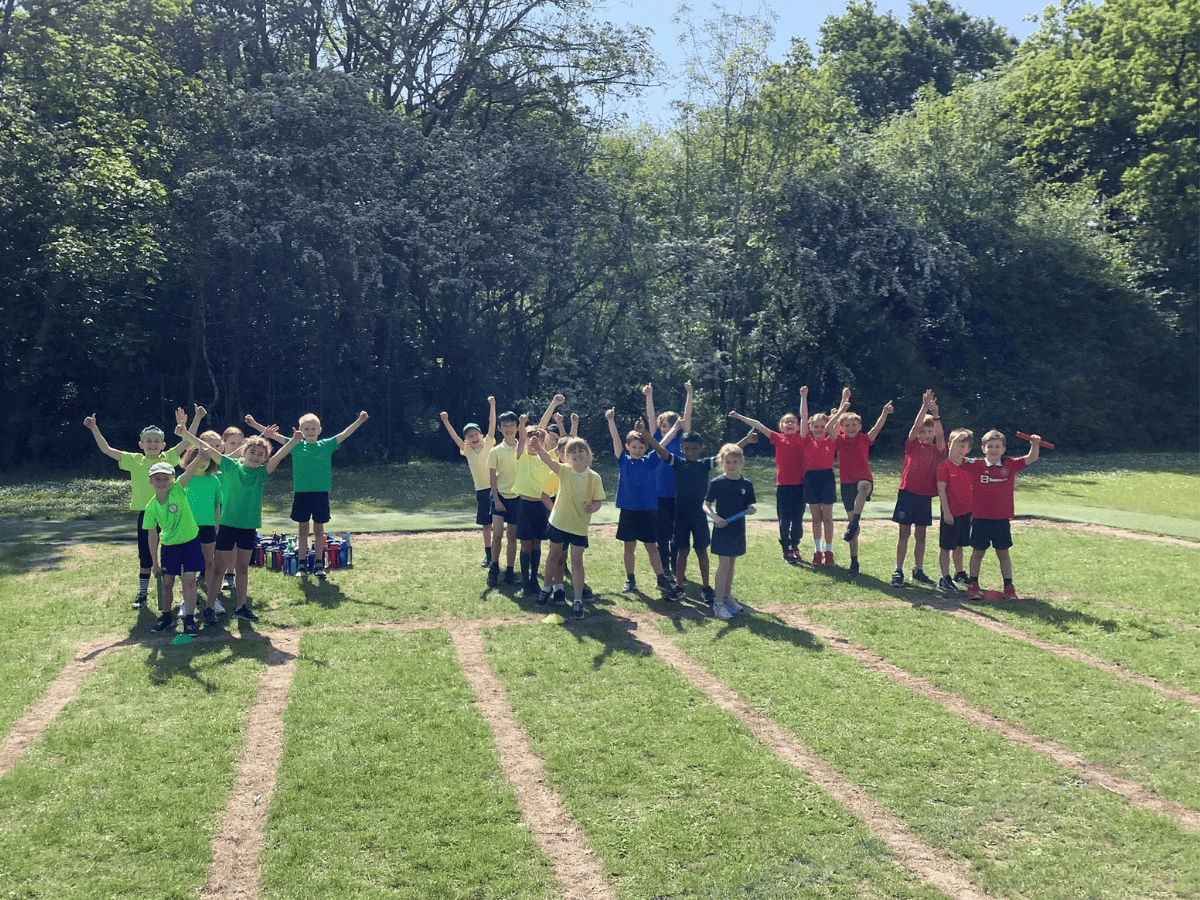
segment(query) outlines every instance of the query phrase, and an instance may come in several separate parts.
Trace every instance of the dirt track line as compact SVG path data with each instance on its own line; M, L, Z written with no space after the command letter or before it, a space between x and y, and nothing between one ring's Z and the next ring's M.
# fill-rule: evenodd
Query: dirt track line
M262 848L266 813L275 789L278 765L283 751L283 713L294 674L301 634L297 631L274 632L270 637L273 646L268 659L268 667L260 678L258 695L249 713L245 748L236 768L237 780L221 826L212 843L213 866L201 896L225 898L232 900L255 900L258 896L260 880L259 858Z
M1178 803L1161 798L1137 783L1118 775L1057 744L1019 726L1002 719L954 694L941 689L925 679L900 668L867 648L850 641L834 630L814 622L796 608L775 606L764 610L779 616L790 626L807 630L825 642L832 649L851 657L868 669L884 675L893 681L961 716L976 726L994 731L1013 743L1034 751L1075 772L1081 780L1121 796L1131 804L1151 810L1172 819L1189 831L1200 832L1200 814Z
M721 708L731 713L779 758L801 771L860 820L867 829L887 845L900 864L915 875L955 900L988 900L992 897L971 882L962 865L942 855L911 832L904 823L873 801L868 795L802 744L790 733L746 702L707 671L654 627L657 616L624 611L620 613L639 624L638 638L651 646L657 656L686 676L693 686Z
M566 900L613 900L612 888L603 875L601 863L587 844L577 823L570 817L557 793L547 785L542 762L532 750L508 703L502 685L488 665L483 644L475 623L462 622L449 628L461 667L477 698L477 707L491 729L505 775L513 786L523 817L541 849L551 861Z

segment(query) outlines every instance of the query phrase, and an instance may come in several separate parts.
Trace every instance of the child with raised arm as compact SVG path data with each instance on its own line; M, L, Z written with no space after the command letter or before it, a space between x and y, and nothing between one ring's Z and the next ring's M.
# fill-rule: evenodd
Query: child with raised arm
M186 635L198 634L194 616L197 597L197 575L205 565L199 531L188 498L186 489L194 474L214 452L206 446L195 450L186 469L177 481L174 476L174 466L166 461L151 465L148 480L154 494L146 506L142 528L146 530L151 552L153 574L162 576L163 609L152 631L161 632L174 625L174 583L176 574L181 573L183 601L183 630ZM161 559L159 552L161 529Z
M221 571L234 570L237 602L234 614L240 619L252 622L259 618L249 609L247 593L249 560L256 545L256 533L262 522L262 503L264 486L280 463L305 437L297 427L291 439L272 456L269 439L278 430L273 424L262 434L246 438L242 444L242 458L224 455L221 462L221 474L225 492L225 503L216 543L217 564ZM191 445L201 444L194 435L185 432L180 435Z
M215 543L222 502L222 486L219 475L220 453L214 449L221 437L211 430L201 435L202 442L207 443L214 439L216 443L210 443L208 448L192 447L186 451L181 464L190 468L197 458L207 450L211 450L204 463L194 470L189 479L179 479L184 487L193 518L197 526L203 561L203 569L206 592L206 603L204 617L206 626L217 625L217 615L225 613L222 606L218 611L222 572L218 570L215 558Z
M655 520L658 504L655 467L660 464L658 455L647 456L648 444L636 429L628 432L623 445L615 424L615 408L611 408L605 413L619 474L616 500L619 516L616 538L623 543L623 559L627 576L621 590L627 593L637 590L635 574L636 546L640 542L644 545L659 588L664 592L664 599L673 599L675 595L673 581L664 570L655 539Z
M676 477L674 467L663 465L656 468L656 487L658 502L655 524L656 530L656 545L665 568L669 568L676 557L675 547L673 538L676 502ZM665 411L656 415L655 411L652 385L648 384L643 388L646 404L646 423L654 423L653 433L655 438L662 441L669 453L678 455L681 451L679 435L691 430L693 402L693 389L690 379L685 384L686 395L682 419L678 412ZM674 431L675 438L666 440L664 436L673 429L678 422L681 426Z
M948 457L938 466L937 475L940 515L939 542L939 567L941 575L938 585L942 591L957 592L956 581L968 582L963 563L963 547L969 545L973 507L973 472L965 463L973 442L973 433L968 429L958 429L950 433L948 441ZM955 574L952 579L950 572L951 559L955 565Z
M507 547L505 583L515 583L514 565L516 558L517 495L513 489L516 472L516 452L518 441L519 416L512 410L500 414L498 421L502 440L491 449L488 458L490 496L492 521L492 553L486 581L488 588L497 587L500 576L500 554L502 543L507 540Z
M810 506L813 524L814 552L812 563L814 568L835 566L835 561L832 549L833 533L832 505L837 501L833 467L836 445L833 439L841 416L849 407L849 391L845 388L841 403L832 416L819 413L807 419L807 387L801 387L802 407L800 430L805 434L804 449L808 468L804 480L805 502Z
M901 586L905 583L903 570L909 539L915 528L913 581L928 585L935 584L925 573L923 567L927 527L932 523L932 497L937 494L937 469L945 454L945 441L936 400L932 390L927 390L906 442L900 486L892 519L899 527L895 559L896 567L891 580L892 586Z
M473 481L476 495L476 524L481 525L484 550L484 558L480 564L480 568L488 568L491 564L492 527L490 474L488 468L489 453L495 444L495 433L497 424L496 403L494 395L487 398L489 408L488 430L485 434L478 424L472 422L465 425L461 439L450 424L448 413L444 411L440 413L441 422L458 448L461 455L466 458Z
M541 542L546 533L550 507L543 502L544 487L552 471L540 456L547 433L540 428L527 426L527 416L523 414L519 422L519 431L514 488L517 494L517 538L520 543L520 559L523 595L530 596L539 594L538 574L541 558Z
M729 416L751 426L768 438L775 450L775 462L777 471L776 488L776 502L780 543L784 560L794 565L800 563L799 542L803 536L803 517L805 506L803 481L807 471L803 435L800 429L800 418L790 411L779 418L778 431L772 431L759 421L730 410ZM801 392L801 413L807 417L807 390Z
M971 531L972 550L967 599L974 600L980 596L978 578L983 558L989 546L994 547L1004 582L1004 599L1017 599L1009 550L1012 544L1010 523L1015 514L1014 493L1016 475L1040 458L1041 437L1035 434L1029 437L1031 447L1026 457L1005 457L1006 439L1002 432L990 430L982 438L983 457L964 464L973 474L972 493L973 513Z
M890 400L883 408L874 426L866 434L862 430L862 420L859 414L847 411L840 419L841 433L835 439L842 502L848 514L848 524L842 539L848 542L851 558L848 574L854 576L859 574L858 548L858 537L862 512L873 491L873 476L869 463L869 452L893 408ZM849 388L845 388L844 396L849 397Z
M714 599L711 612L718 618L726 620L744 608L731 593L736 559L746 553L746 530L745 515L754 515L756 500L753 485L741 475L744 460L743 449L736 444L728 443L721 448L718 457L723 473L710 483L705 502L705 508L713 523L711 549L718 558Z
M140 454L113 449L100 432L95 414L84 419L84 425L91 433L98 447L103 454L117 461L120 469L130 473L131 494L129 510L136 514L136 530L140 569L138 591L131 608L140 609L146 605L153 560L149 546L148 536L142 527L145 508L153 494L148 478L150 468L158 462L165 462L175 466L181 461L179 453L183 444L167 449L164 432L156 426L149 426L143 429L139 437ZM205 414L204 408L197 405L192 428L196 427ZM186 413L179 407L175 414L177 424L186 422Z
M569 437L563 450L567 463L562 463L543 448L538 449L539 458L559 479L557 494L550 514L547 535L550 545L546 565L544 586L539 593L538 605L546 606L552 594L556 603L561 602L565 593L564 580L567 557L569 551L573 590L573 617L579 619L584 617L585 581L583 554L589 543L587 535L591 516L601 507L605 494L601 477L590 468L593 459L590 447L581 437Z

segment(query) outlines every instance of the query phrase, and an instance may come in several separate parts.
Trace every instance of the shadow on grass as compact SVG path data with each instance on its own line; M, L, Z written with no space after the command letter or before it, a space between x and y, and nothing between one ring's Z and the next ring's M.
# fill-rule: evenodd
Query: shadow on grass
M53 571L60 569L64 554L62 545L47 545L26 540L13 546L0 549L0 577L25 575L35 569Z
M1164 639L1177 636L1171 629L1161 630L1140 622L1130 622L1123 624L1112 618L1094 616L1077 610L1060 608L1051 603L1035 598L1022 598L1015 601L1006 601L1002 607L1024 619L1037 619L1065 633L1097 628L1107 633L1136 630L1153 639ZM972 611L988 618L995 618L972 605Z
M333 610L347 603L362 607L372 607L391 610L393 608L377 601L366 601L349 597L333 579L318 579L308 576L300 576L296 578L303 598L300 603L315 604L327 610Z
M178 676L190 678L208 693L218 690L218 686L203 676L195 667L197 660L211 658L223 665L246 659L258 660L269 666L281 665L295 655L279 649L270 640L253 629L252 623L238 621L239 629L244 636L240 639L232 639L229 633L219 628L205 629L192 643L173 645L169 638L161 643L151 643L146 661L152 684L161 685Z

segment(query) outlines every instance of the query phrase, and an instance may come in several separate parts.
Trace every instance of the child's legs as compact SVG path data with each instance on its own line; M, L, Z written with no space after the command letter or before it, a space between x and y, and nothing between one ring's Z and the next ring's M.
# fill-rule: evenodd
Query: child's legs
M506 563L508 568L513 568L515 562L517 550L516 532L517 527L515 523L505 525L505 539L507 543L506 558Z
M939 569L943 577L950 577L950 559L952 551L945 548L939 548L938 561ZM955 551L961 560L961 550Z
M907 553L908 544L912 529L912 525L900 525L898 535L895 558L897 568L903 568L904 563Z
M149 542L149 532L143 528L144 512L138 512L136 520L136 533L139 559L140 575L144 577L152 574L154 561L150 551Z
M914 566L917 568L923 568L923 563L925 554L926 536L926 526L920 525L914 526Z
M697 549L696 554L698 566L703 586L709 586L710 582L710 558L707 549Z
M551 541L546 557L544 571L544 584L548 586L552 584L556 584L561 582L565 573L565 564L566 558L565 545Z
M633 574L635 570L636 549L637 545L637 541L623 541L623 558L626 574Z
M315 565L323 568L327 544L325 533L325 523L313 521L313 539L315 555Z
M718 560L714 586L715 593L718 600L728 595L731 581L731 574L733 557L722 556L718 555L717 560Z
M491 523L482 525L482 536L485 553L490 553L492 548L492 541L493 527Z
M652 542L645 542L644 544L653 571L656 576L664 572L658 546Z
M571 568L574 600L582 600L585 583L584 554L585 547L577 545L570 545L570 564ZM565 564L565 552L562 558Z
M184 572L181 577L181 584L182 590L184 611L185 615L194 615L196 607L197 597L197 572Z
M686 548L681 546L678 551L676 557L675 573L677 584L682 585L685 580L688 559L690 552L690 548Z
M248 572L252 550L238 547L234 551L234 566L237 603L238 607L245 606L247 601L248 587Z
M504 519L502 515L494 515L492 519L491 532L491 556L494 563L498 564L504 535L505 525Z
M202 544L201 548L205 563L205 586L207 599L210 604L216 598L220 588L220 583L223 572L218 567L215 550L215 542Z
M1012 580L1012 567L1009 549L996 549L996 554L1003 579Z
M857 483L857 493L854 506L851 512L851 516L856 517L860 517L867 501L871 494L873 489L873 481L864 480Z
M824 543L832 543L833 537L833 519L832 504L812 504L814 539L823 536Z
M306 558L307 554L309 535L309 521L307 520L297 523L298 534L297 537L297 548L298 558L302 561Z
M969 576L974 579L977 579L979 575L982 561L986 553L986 549L973 548L970 561Z
M950 553L954 563L954 573L963 572L963 560L964 554L962 546L958 546Z
M162 575L163 595L161 612L173 610L174 606L174 595L173 591L175 578L174 574L167 574L163 571Z

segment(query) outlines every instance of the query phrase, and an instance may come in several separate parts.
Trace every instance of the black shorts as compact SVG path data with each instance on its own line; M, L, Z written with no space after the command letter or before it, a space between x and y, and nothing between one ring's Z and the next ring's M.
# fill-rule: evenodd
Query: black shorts
M928 526L932 524L932 497L919 495L901 488L898 493L892 520L900 525L923 526Z
M517 539L523 541L540 541L545 537L548 521L549 512L540 499L534 501L519 496L514 502L517 506Z
M858 488L859 482L853 482L849 483L844 483L840 485L841 498L845 509L848 513L852 511L857 501ZM870 482L871 486L866 497L866 501L870 500L873 494L873 482Z
M257 545L257 530L253 528L236 528L225 525L219 527L216 542L216 551L221 552L227 552L232 550L236 547L241 550L252 551Z
M709 522L703 508L686 508L677 506L673 526L673 542L677 552L688 552L693 546L697 552L706 551L711 541ZM668 561L664 560L664 566L668 566Z
M657 510L633 510L621 509L619 513L618 526L615 539L625 542L635 541L645 543L656 543L656 520Z
M551 543L566 546L577 546L585 548L589 546L588 535L579 535L563 531L551 525L547 526L547 538Z
M197 538L182 544L160 546L160 564L163 575L176 575L181 573L193 573L202 571L204 567L204 561L199 539Z
M492 524L491 497L491 493L490 488L485 488L476 491L477 508L476 513L476 525L485 526Z
M804 500L808 505L819 504L833 505L836 500L835 480L833 469L826 470L809 470L804 476Z
M1011 547L1013 543L1011 535L1010 520L980 519L974 519L972 523L970 544L974 550L986 550L990 546L998 550L1005 550Z
M201 544L212 544L216 542L217 530L216 526L208 525L198 525L199 534L198 539Z
M324 524L330 521L329 492L296 492L293 497L293 502L290 519L298 523L306 523L311 521L315 523Z
M953 550L961 547L970 546L971 526L971 513L965 513L956 517L953 525L947 524L944 519L940 519L939 540L939 549Z
M498 517L502 519L506 525L516 525L520 498L517 496L510 498L503 497L500 498L504 507L503 511L497 509L494 502L491 503L491 514L493 518Z

